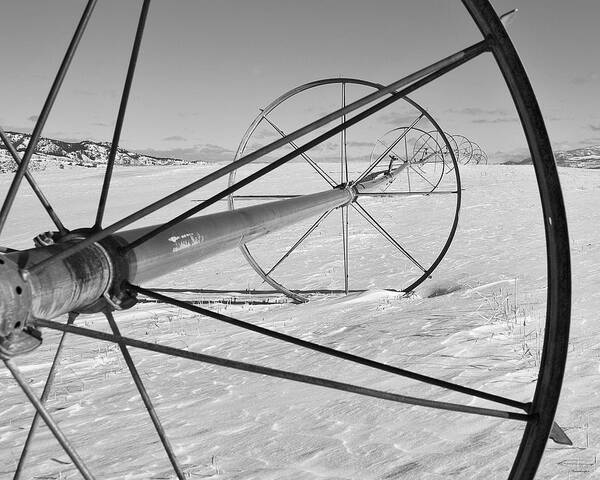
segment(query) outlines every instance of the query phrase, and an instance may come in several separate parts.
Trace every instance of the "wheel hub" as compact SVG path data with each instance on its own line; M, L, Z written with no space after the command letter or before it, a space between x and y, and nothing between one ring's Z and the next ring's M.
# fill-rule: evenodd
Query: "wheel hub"
M34 327L35 319L51 319L69 312L88 313L128 308L135 304L135 297L121 291L120 284L127 279L128 267L126 258L118 253L118 242L113 238L106 239L101 243L95 243L76 253L34 272L28 271L29 267L53 256L85 238L85 234L78 232L60 238L56 232L49 232L37 236L35 240L36 248L10 253L0 256L0 357L11 357L29 352L41 344L41 336Z

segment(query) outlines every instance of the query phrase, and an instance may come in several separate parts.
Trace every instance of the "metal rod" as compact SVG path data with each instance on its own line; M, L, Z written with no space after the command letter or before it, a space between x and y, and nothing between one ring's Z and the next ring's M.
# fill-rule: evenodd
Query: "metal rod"
M233 200L274 200L279 199L296 198L302 195L296 195L232 195ZM205 199L200 201L206 201Z
M185 480L185 476L181 468L156 411L148 394L127 347L121 340L122 336L111 312L107 309L104 313L110 325L112 331L117 340L118 345L124 358L130 372L132 378L138 390L158 435L176 474L179 480Z
M155 291L132 285L128 285L131 289L162 302L198 313L234 326L240 327L254 332L263 335L300 346L318 352L397 375L431 385L512 407L527 411L529 404L517 401L438 379L368 359L277 332L194 305L161 294Z
M359 197L383 197L406 196L417 196L421 195L424 196L450 194L456 194L459 192L457 190L445 191L441 191L437 190L431 191L419 191L397 192L363 192L359 191L356 195Z
M47 378L40 400L42 404L46 403L48 397L53 384L56 372L56 368L59 362L67 332L63 332L60 340L51 366ZM18 464L13 477L13 480L18 480L21 476L21 475L29 449L30 444L33 439L40 417L40 413L36 410L25 442L22 451ZM79 314L75 313L69 313L67 323L67 325L71 325Z
M42 418L54 436L71 459L85 480L94 480L94 478L85 465L73 447L58 426L43 404L38 398L11 359L3 359L4 363L31 403ZM71 325L66 325L66 327L74 327Z
M420 120L425 115L421 114L409 127L405 128L402 134L388 147L384 151L360 176L356 179L355 183L358 183L368 175L381 161L403 138L405 138L411 128L413 128Z
M380 139L379 139L376 141L380 143L386 148L389 146L387 144ZM402 156L392 149L391 152L391 153L395 155L399 158L402 158ZM398 127L401 128L407 128L405 127Z
M345 128L341 133L341 171L340 182L348 184L349 180L348 166L347 151L347 131ZM342 81L341 85L342 89L342 110L346 105L346 83ZM342 125L346 120L346 113L342 117Z
M66 234L67 230L64 226L48 200L43 193L41 189L29 171L25 171L25 177L29 184L53 222L61 234ZM13 144L4 131L0 126L0 137L6 146L6 147L18 167L21 162L19 155Z
M100 230L105 209L117 152L127 106L136 66L143 36L144 29L150 4L150 0L144 0L141 10L128 68L117 117L110 150L107 162L106 169L94 226L94 230Z
M298 130L284 138L274 142L235 161L165 197L95 233L67 250L30 268L32 272L41 268L43 264L58 261L144 217L194 191L284 145L290 141L302 136L339 117L344 113L348 113L382 96L380 92L391 93L388 98L356 115L341 125L330 130L291 153L274 162L261 170L261 174L256 179L331 137L343 129L355 124L409 94L489 50L488 40L484 40L469 47L385 87L381 90L354 102L346 107L342 112L338 111L324 117ZM190 209L178 219L187 218L208 205L203 204L195 209ZM412 84L400 91L393 93L395 89L412 82ZM223 197L216 195L212 203ZM232 189L225 196L236 190Z
M0 210L0 233L2 231L20 186L22 179L27 171L31 159L36 147L44 126L51 110L85 29L93 11L97 0L89 0L84 11L63 59L43 107L37 120L21 162L10 186L1 209Z
M305 153L301 153L300 156L308 162L311 167L328 183L332 187L336 185L335 181L315 162ZM286 138L286 133L281 129L265 115L263 115L262 118L273 127L282 138ZM295 149L299 149L297 145L294 141L290 141L289 144L291 146Z
M359 213L395 247L409 259L414 265L418 267L421 271L426 272L426 269L399 244L364 208L358 202L354 202L352 205L358 213Z
M422 174L411 165L409 165L409 169L411 169L412 170L430 185L434 188L437 186L432 183Z
M390 401L400 403L444 410L529 422L535 418L530 415L509 411L476 407L451 403L428 400L354 385L318 377L291 372L199 353L143 341L127 337L121 337L120 340L125 344L132 347L165 354L172 356L234 369L323 387ZM36 319L37 326L63 331L68 331L79 335L114 343L118 343L117 338L111 334L80 327L64 325L50 320Z
M412 193L411 188L411 187L410 168L407 168L406 171L407 175L407 179L408 193Z
M341 207L342 232L343 254L344 276L344 290L347 296L349 289L349 250L348 252L349 244L349 240L348 229L349 225L348 218L348 206Z
M313 224L301 237L274 265L265 275L270 275L290 254L311 234L320 224L334 209L324 212Z
M301 196L300 194L292 194L288 195L280 194L268 194L262 195L258 194L256 195L233 195L229 196L234 200L240 200L244 201L253 200L273 200L282 199L295 198ZM210 199L193 199L192 202L205 202ZM226 199L219 199L222 200L228 200Z

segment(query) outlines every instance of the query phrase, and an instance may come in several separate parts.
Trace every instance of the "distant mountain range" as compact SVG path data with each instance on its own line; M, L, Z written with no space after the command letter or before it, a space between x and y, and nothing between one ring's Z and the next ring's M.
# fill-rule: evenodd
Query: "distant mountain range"
M73 165L94 168L100 165L106 164L110 150L111 142L97 142L86 140L78 142L70 142L47 138L40 138L30 166L30 170L42 170L51 165L62 167L66 165ZM579 168L600 169L600 145L554 152L556 161L558 166ZM129 151L120 147L116 156L116 164L128 166L163 165L208 164L203 161L191 161L169 157L161 157ZM16 170L16 164L0 139L0 173L8 172ZM27 147L31 138L29 134L14 132L6 132L18 152L22 155ZM531 157L521 159L513 159L502 162L511 165L526 165L532 163Z
M554 152L557 165L561 167L587 168L590 169L600 169L600 145L596 146L591 146L565 151L558 151ZM520 160L515 160L504 162L504 164L523 165L533 163L530 157Z
M69 165L75 165L93 168L106 163L108 158L111 146L110 142L95 142L91 141L71 142L46 138L41 138L38 143L30 165L31 170L42 170L52 164L60 166ZM164 157L159 157L133 152L119 148L114 162L119 165L135 166L144 165L179 165L192 163L181 159ZM29 134L14 132L6 132L18 152L22 155L27 147L31 138ZM7 172L16 170L16 165L3 143L0 139L0 172ZM196 164L205 162L193 162Z

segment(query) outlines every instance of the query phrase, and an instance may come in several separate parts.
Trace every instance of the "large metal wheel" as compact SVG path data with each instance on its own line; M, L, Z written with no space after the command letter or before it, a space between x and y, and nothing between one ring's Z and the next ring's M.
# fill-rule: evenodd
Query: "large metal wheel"
M177 479L187 478L185 466L169 441L129 350L134 349L298 382L409 405L520 422L525 426L508 479L530 480L534 477L552 429L566 362L570 314L570 274L568 233L560 185L547 133L532 89L517 54L498 17L486 0L462 0L483 36L482 40L382 88L375 89L373 93L240 158L179 190L108 226L103 225L104 211L126 106L149 4L147 0L143 4L98 209L89 224L67 229L28 171L30 161L64 77L96 3L89 0L34 129L31 140L23 156L19 155L2 131L2 138L19 166L0 210L0 233L4 227L22 182L26 178L55 225L58 232L40 239L37 249L14 250L7 244L0 259L2 314L0 321L0 355L7 369L37 412L15 474L17 479L26 460L29 440L36 432L36 424L41 417L82 476L87 479L92 478L93 462L81 458L67 437L75 433L70 429L66 436L45 403L51 393L55 368L62 349L61 339L41 397L26 380L14 358L31 351L34 356L43 332L50 329L67 332L75 338L89 337L116 345L120 351L142 398ZM192 261L177 254L200 240L179 231L192 215L235 193L239 189L293 160L373 114L486 52L493 55L512 95L527 139L538 183L545 231L547 264L547 295L544 342L534 394L531 398L509 398L418 373L261 327L172 298L138 285L165 269L175 269ZM351 362L469 396L470 400L458 404L419 396L410 396L259 365L183 348L173 347L121 335L112 311L130 307L139 294L303 348L310 349ZM319 134L236 183L219 191L209 199L163 224L141 230L123 230L130 224L221 178L306 136L313 132ZM104 312L111 330L99 331L75 323L78 316L84 317L90 312ZM326 192L326 211L348 205L353 194L345 185L341 194L335 189ZM266 222L262 216L260 221L232 239L217 234L214 245L220 240L235 244L247 233L255 234ZM471 399L482 399L492 403L493 408L482 408L472 404ZM210 219L226 219L225 229L239 219L230 214ZM170 237L179 240L177 252L168 244ZM322 133L318 130L328 124L337 125ZM54 320L68 312L67 322ZM351 113L367 105L371 106L350 117ZM4 464L3 471L13 468Z
M298 272L301 267L311 272L309 291L324 293L357 291L375 287L404 292L411 291L432 275L451 245L457 227L460 207L460 178L451 145L433 117L416 102L407 97L396 107L401 115L410 119L410 126L390 130L374 141L369 157L352 145L367 143L358 135L369 137L376 128L377 115L360 123L361 131L344 129L327 143L327 151L323 152L320 146L302 153L302 163L292 163L229 196L230 210L250 205L317 192L325 188L338 189L346 185L354 186L357 192L353 202L339 209L339 214L331 210L293 226L293 233L277 231L277 238L268 237L241 245L242 253L263 281L297 301L307 301L307 288L299 286L305 281ZM311 82L288 91L260 110L241 140L234 161L262 147L269 142L316 120L320 108L341 108L361 97L383 88L380 84L352 78L332 78ZM380 285L374 277L365 277L365 264L378 262L359 249L352 250L352 237L363 234L370 229L376 237L369 241L372 249L379 241L387 245L392 256L379 266L397 271L397 284ZM323 259L335 255L336 244L321 236L311 243L313 236L323 233L338 239L339 267L314 274ZM380 178L400 167L403 172L374 188L357 187L364 180ZM255 172L256 167L234 170L229 177L229 186ZM384 218L377 210L382 203L395 205L396 217ZM292 150L296 144L290 143L274 154L284 155ZM433 132L423 144L425 131L418 126ZM438 212L437 218L427 218L430 211ZM444 177L445 169L454 172L452 176ZM352 270L363 278L353 278Z

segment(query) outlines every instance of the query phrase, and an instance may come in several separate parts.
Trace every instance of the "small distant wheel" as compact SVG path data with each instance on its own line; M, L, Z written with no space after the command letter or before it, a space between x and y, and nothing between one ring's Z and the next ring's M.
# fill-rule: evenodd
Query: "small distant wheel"
M474 149L473 144L469 139L462 135L457 134L453 134L452 136L456 145L456 156L458 160L461 165L465 165L471 162L473 158L473 153Z
M334 189L351 185L357 195L350 204L305 221L302 228L294 226L269 237L241 244L242 253L264 282L297 301L305 301L311 292L333 292L346 293L373 288L384 288L396 291L410 292L431 275L448 250L457 227L461 199L460 179L453 148L449 139L428 112L411 99L403 98L398 113L409 120L407 126L389 130L383 135L375 135L387 122L386 117L378 116L348 131L343 130L337 138L304 154L301 160L278 169L264 182L256 182L228 198L230 209L322 191L326 187ZM324 109L341 108L352 100L380 88L379 84L351 78L333 78L311 82L288 91L263 108L243 136L236 154L236 159L309 122ZM397 173L392 181L375 190L362 188L362 182L374 178L380 178L390 172ZM386 254L380 259L370 258L364 245L382 244ZM352 276L352 270L374 262L377 268L369 275ZM230 174L229 185L233 184L251 173L253 169L238 169ZM396 283L381 285L381 278L391 278ZM291 144L277 153L282 155L297 145ZM298 274L299 270L312 272L307 279ZM330 259L325 269L322 258Z
M478 165L481 164L487 164L487 156L484 151L483 151L479 145L473 142L473 151L472 162L473 162Z
M439 151L437 157L439 159L443 159L445 166L445 175L453 171L455 165L449 160L453 159L449 152L453 152L456 160L459 161L459 151L457 143L453 136L446 132L441 132L437 130L432 130L424 133L414 142L413 153L417 153L423 146L427 149L428 145L423 144L430 144L430 147L439 146ZM450 147L446 146L449 144Z

